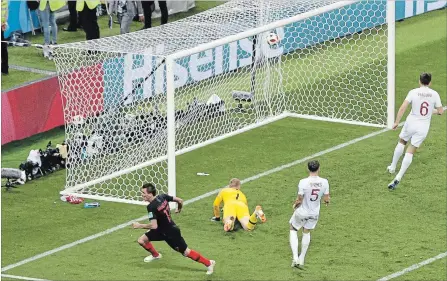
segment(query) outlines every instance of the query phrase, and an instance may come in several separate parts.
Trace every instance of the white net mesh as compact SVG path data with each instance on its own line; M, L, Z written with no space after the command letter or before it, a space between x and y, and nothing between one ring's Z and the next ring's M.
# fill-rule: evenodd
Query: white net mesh
M176 152L181 152L257 124L284 113L308 118L333 119L340 121L376 125L386 125L387 50L386 1L350 1L337 8L248 37L177 59L174 67L176 135ZM268 0L234 0L197 15L156 28L92 41L62 45L55 50L55 58L63 97L67 140L70 146L67 174L66 189L84 195L113 200L120 199L139 202L139 189L144 182L154 182L160 191L167 192L167 178L166 57L181 51L311 11L320 10L340 1ZM268 44L268 36L280 39L276 44Z

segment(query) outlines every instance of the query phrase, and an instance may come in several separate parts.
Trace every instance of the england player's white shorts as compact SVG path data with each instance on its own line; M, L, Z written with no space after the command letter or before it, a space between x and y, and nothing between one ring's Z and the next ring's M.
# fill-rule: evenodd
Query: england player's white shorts
M296 230L299 230L302 226L303 228L311 230L315 228L317 224L319 215L314 216L310 216L304 213L302 209L298 208L294 212L289 222Z
M399 133L399 138L403 139L403 140L408 142L410 140L411 145L418 148L422 143L425 139L427 135L429 130L429 126L424 123L414 122L408 123L410 122L405 122L400 134Z

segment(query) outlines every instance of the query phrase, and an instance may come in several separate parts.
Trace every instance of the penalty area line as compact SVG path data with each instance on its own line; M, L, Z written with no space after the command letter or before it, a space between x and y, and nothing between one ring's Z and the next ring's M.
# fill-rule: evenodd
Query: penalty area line
M402 276L403 275L427 265L436 261L444 258L447 256L447 252L445 252L438 255L428 259L416 264L414 264L402 270L389 275L382 278L378 279L378 281L385 281Z
M1 273L12 269L48 256L73 247L78 245L95 239L125 228L129 226L134 222L143 220L147 218L147 216L143 216L98 233L73 242L59 247L28 258L13 264L11 264L1 268ZM364 140L371 138L390 130L385 128L352 140L321 151L301 159L288 163L266 171L245 179L241 180L241 183L247 183L283 170L297 165L309 160L326 154L346 147ZM190 204L218 193L223 187L222 187L188 200L185 200L184 205Z
M29 277L21 276L5 274L1 274L1 277L5 278L18 279L23 280L40 281L48 281L50 280L44 279L35 278Z

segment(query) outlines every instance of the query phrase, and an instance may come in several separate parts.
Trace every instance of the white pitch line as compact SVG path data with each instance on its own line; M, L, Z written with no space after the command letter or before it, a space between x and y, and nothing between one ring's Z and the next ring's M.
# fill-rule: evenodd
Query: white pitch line
M38 281L48 281L50 280L42 279L35 278L20 276L14 275L2 274L1 273L1 277L15 279L25 280Z
M26 259L16 263L4 267L0 270L3 272L53 254L92 240L103 236L124 228L130 226L134 222L143 220L147 218L147 216L141 217L106 230L98 233L73 242ZM383 129L378 131L377 131L327 149L306 157L283 165L258 174L242 180L241 182L245 183L253 181L265 176L269 175L302 163L306 161L343 148L361 141L381 134L389 130L390 129ZM184 205L190 204L218 193L221 188L220 188L185 201Z
M399 277L410 272L415 270L421 267L436 261L440 259L444 258L447 256L447 252L445 252L416 264L410 266L402 270L389 275L382 278L378 279L378 281L386 281L394 278Z
M56 72L52 71L43 70L34 68L26 67L15 65L9 65L10 68L21 71L33 72L34 73L43 74L51 76L53 76L57 74Z

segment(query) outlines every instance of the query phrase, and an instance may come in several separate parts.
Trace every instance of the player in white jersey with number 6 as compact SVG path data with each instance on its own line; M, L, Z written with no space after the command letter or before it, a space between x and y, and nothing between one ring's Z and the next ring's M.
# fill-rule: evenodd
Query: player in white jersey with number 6
M328 180L324 178L319 177L320 165L318 161L314 160L308 163L309 177L300 180L298 187L298 196L294 204L293 203L294 212L289 222L290 224L290 244L293 256L292 267L301 267L304 265L304 261L308 247L310 243L310 231L314 229L318 221L320 209L320 202L322 197L327 206L330 201ZM298 232L302 227L303 229L301 253L298 257L298 248L299 244L298 239Z
M404 151L406 145L410 140L410 144L403 159L400 170L392 182L388 186L389 190L394 190L396 188L412 161L413 155L425 139L429 131L432 114L443 115L443 109L439 94L430 88L432 77L430 73L421 73L419 82L420 87L410 91L399 109L393 128L394 131L398 126L400 121L409 105L411 104L411 111L407 118L405 123L399 136L400 139L395 149L391 165L386 168L390 173L394 173L398 162Z

